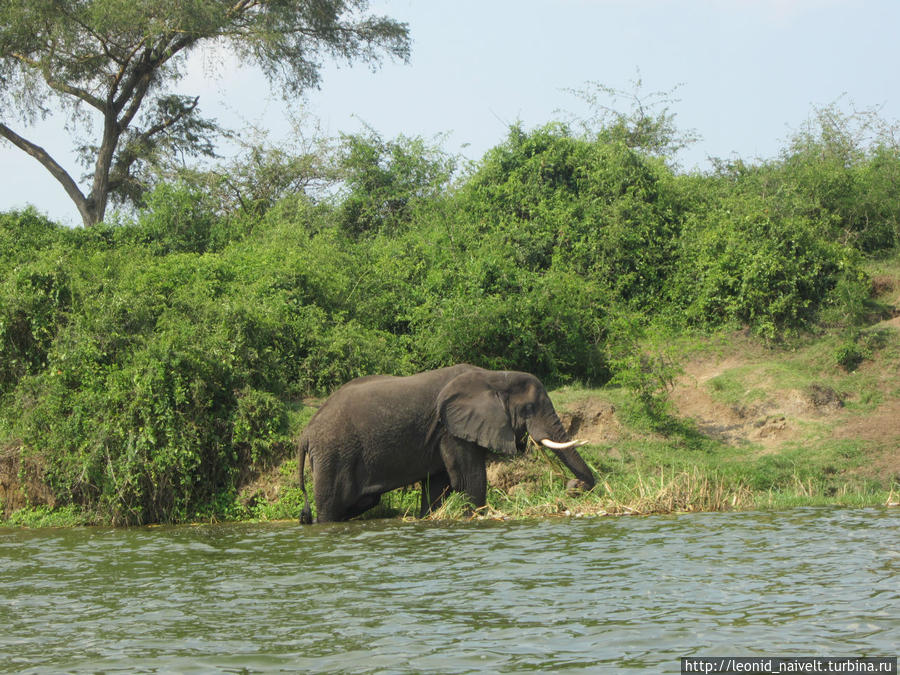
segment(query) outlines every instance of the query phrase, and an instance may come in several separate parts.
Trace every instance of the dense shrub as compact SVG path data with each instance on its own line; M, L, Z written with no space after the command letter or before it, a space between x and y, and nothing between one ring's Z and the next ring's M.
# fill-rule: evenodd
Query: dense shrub
M851 250L822 236L814 222L805 217L783 212L775 202L756 195L738 195L720 200L688 219L681 241L678 275L670 287L674 306L688 323L709 327L735 322L747 325L772 338L780 330L810 326L832 297L832 293L840 282L863 284L864 280L857 271L857 261Z
M900 246L900 201L896 196L900 187L900 146L897 141L897 126L884 123L873 111L844 113L835 104L817 109L804 127L794 135L778 161L769 163L767 168L783 186L798 193L797 211L816 220L832 238L850 244L866 253L886 252Z
M427 146L421 138L407 138L402 136L394 140L386 141L370 129L366 134L344 135L338 152L336 177L344 187L337 216L342 231L354 237L386 231L396 233L406 228L420 209L446 190L455 167L455 159L435 148Z
M592 282L612 292L617 299L645 308L656 306L671 269L672 255L680 228L681 208L671 172L662 162L644 155L619 140L605 142L594 138L573 136L566 126L553 124L528 133L515 126L506 142L487 153L478 169L460 191L458 199L472 230L504 241L516 263L537 274L552 267L570 270L590 278Z
M20 263L33 259L47 248L60 240L64 235L64 228L37 213L34 209L29 208L25 210L0 213L0 264L5 271Z
M138 229L145 237L145 241L153 251L161 254L185 252L203 253L210 245L211 234L217 219L213 211L213 206L202 191L195 187L184 183L162 183L144 197L145 205L139 216Z
M3 286L0 302L0 393L9 389L24 375L38 372L46 366L47 353L51 346L72 302L72 295L68 273L64 265L52 260L44 259L18 266L7 278Z
M594 382L605 381L609 376L602 349L605 332L604 293L582 277L566 272L551 272L546 275L522 280L520 284L506 292L486 291L478 286L457 289L446 295L434 297L419 308L414 323L416 348L421 351L423 364L432 367L467 361L487 368L524 370L535 373L548 382L558 383L576 378Z

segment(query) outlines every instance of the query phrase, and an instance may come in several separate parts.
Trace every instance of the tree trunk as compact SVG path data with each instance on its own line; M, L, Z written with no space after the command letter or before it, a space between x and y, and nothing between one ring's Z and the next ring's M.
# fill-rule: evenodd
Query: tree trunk
M0 135L39 161L63 187L78 209L85 227L90 227L102 222L107 207L110 183L110 173L114 155L121 133L121 128L114 111L110 110L105 114L104 131L96 162L91 191L86 197L72 178L45 149L22 137L4 124L0 123Z
M43 148L20 136L6 125L0 122L0 135L39 161L63 187L76 206L82 218L85 227L89 227L97 223L103 217L98 218L91 199L85 197L72 178Z
M114 112L108 111L105 116L104 129L102 140L97 157L91 191L87 201L93 221L89 223L85 220L86 227L102 222L108 202L111 166L121 132L121 128Z

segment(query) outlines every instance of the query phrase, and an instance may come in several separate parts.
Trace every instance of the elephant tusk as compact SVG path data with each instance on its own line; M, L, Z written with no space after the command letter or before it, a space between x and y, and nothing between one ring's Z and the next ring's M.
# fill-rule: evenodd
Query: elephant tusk
M564 443L555 442L548 439L541 439L540 444L548 448L558 450L563 450L582 446L588 443L587 441L575 440Z

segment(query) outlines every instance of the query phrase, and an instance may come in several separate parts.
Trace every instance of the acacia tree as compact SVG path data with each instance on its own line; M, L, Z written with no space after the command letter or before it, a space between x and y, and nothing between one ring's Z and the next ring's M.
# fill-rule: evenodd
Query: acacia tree
M4 0L0 5L0 135L39 161L53 175L74 202L86 227L102 221L110 196L133 200L140 192L134 171L142 163L166 153L212 154L217 125L198 115L198 98L173 94L169 88L183 76L187 52L202 43L221 45L237 53L243 62L259 65L272 86L279 85L286 99L319 84L322 56L377 65L385 54L406 60L410 54L407 24L368 14L368 0L62 0ZM49 113L54 106L65 109L73 121L97 115L102 119L99 138L78 148L90 169L86 194L71 175L44 149L12 128L17 122L26 126Z

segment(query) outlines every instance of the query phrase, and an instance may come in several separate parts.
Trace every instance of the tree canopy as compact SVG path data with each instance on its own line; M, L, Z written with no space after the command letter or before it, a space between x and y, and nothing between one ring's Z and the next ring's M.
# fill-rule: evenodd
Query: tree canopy
M7 0L0 5L0 135L39 161L61 184L78 209L86 227L102 221L110 198L135 201L144 192L140 171L162 157L180 153L193 156L213 154L217 125L198 116L198 97L175 94L170 88L183 76L188 52L202 43L218 45L237 53L244 62L258 66L274 86L278 84L286 98L319 84L323 56L346 61L362 60L377 67L384 55L407 60L409 53L408 26L389 18L368 14L368 0L105 0ZM101 117L97 139L78 148L89 170L86 191L48 151L16 130L16 125L28 125L57 107L66 110L73 122Z

